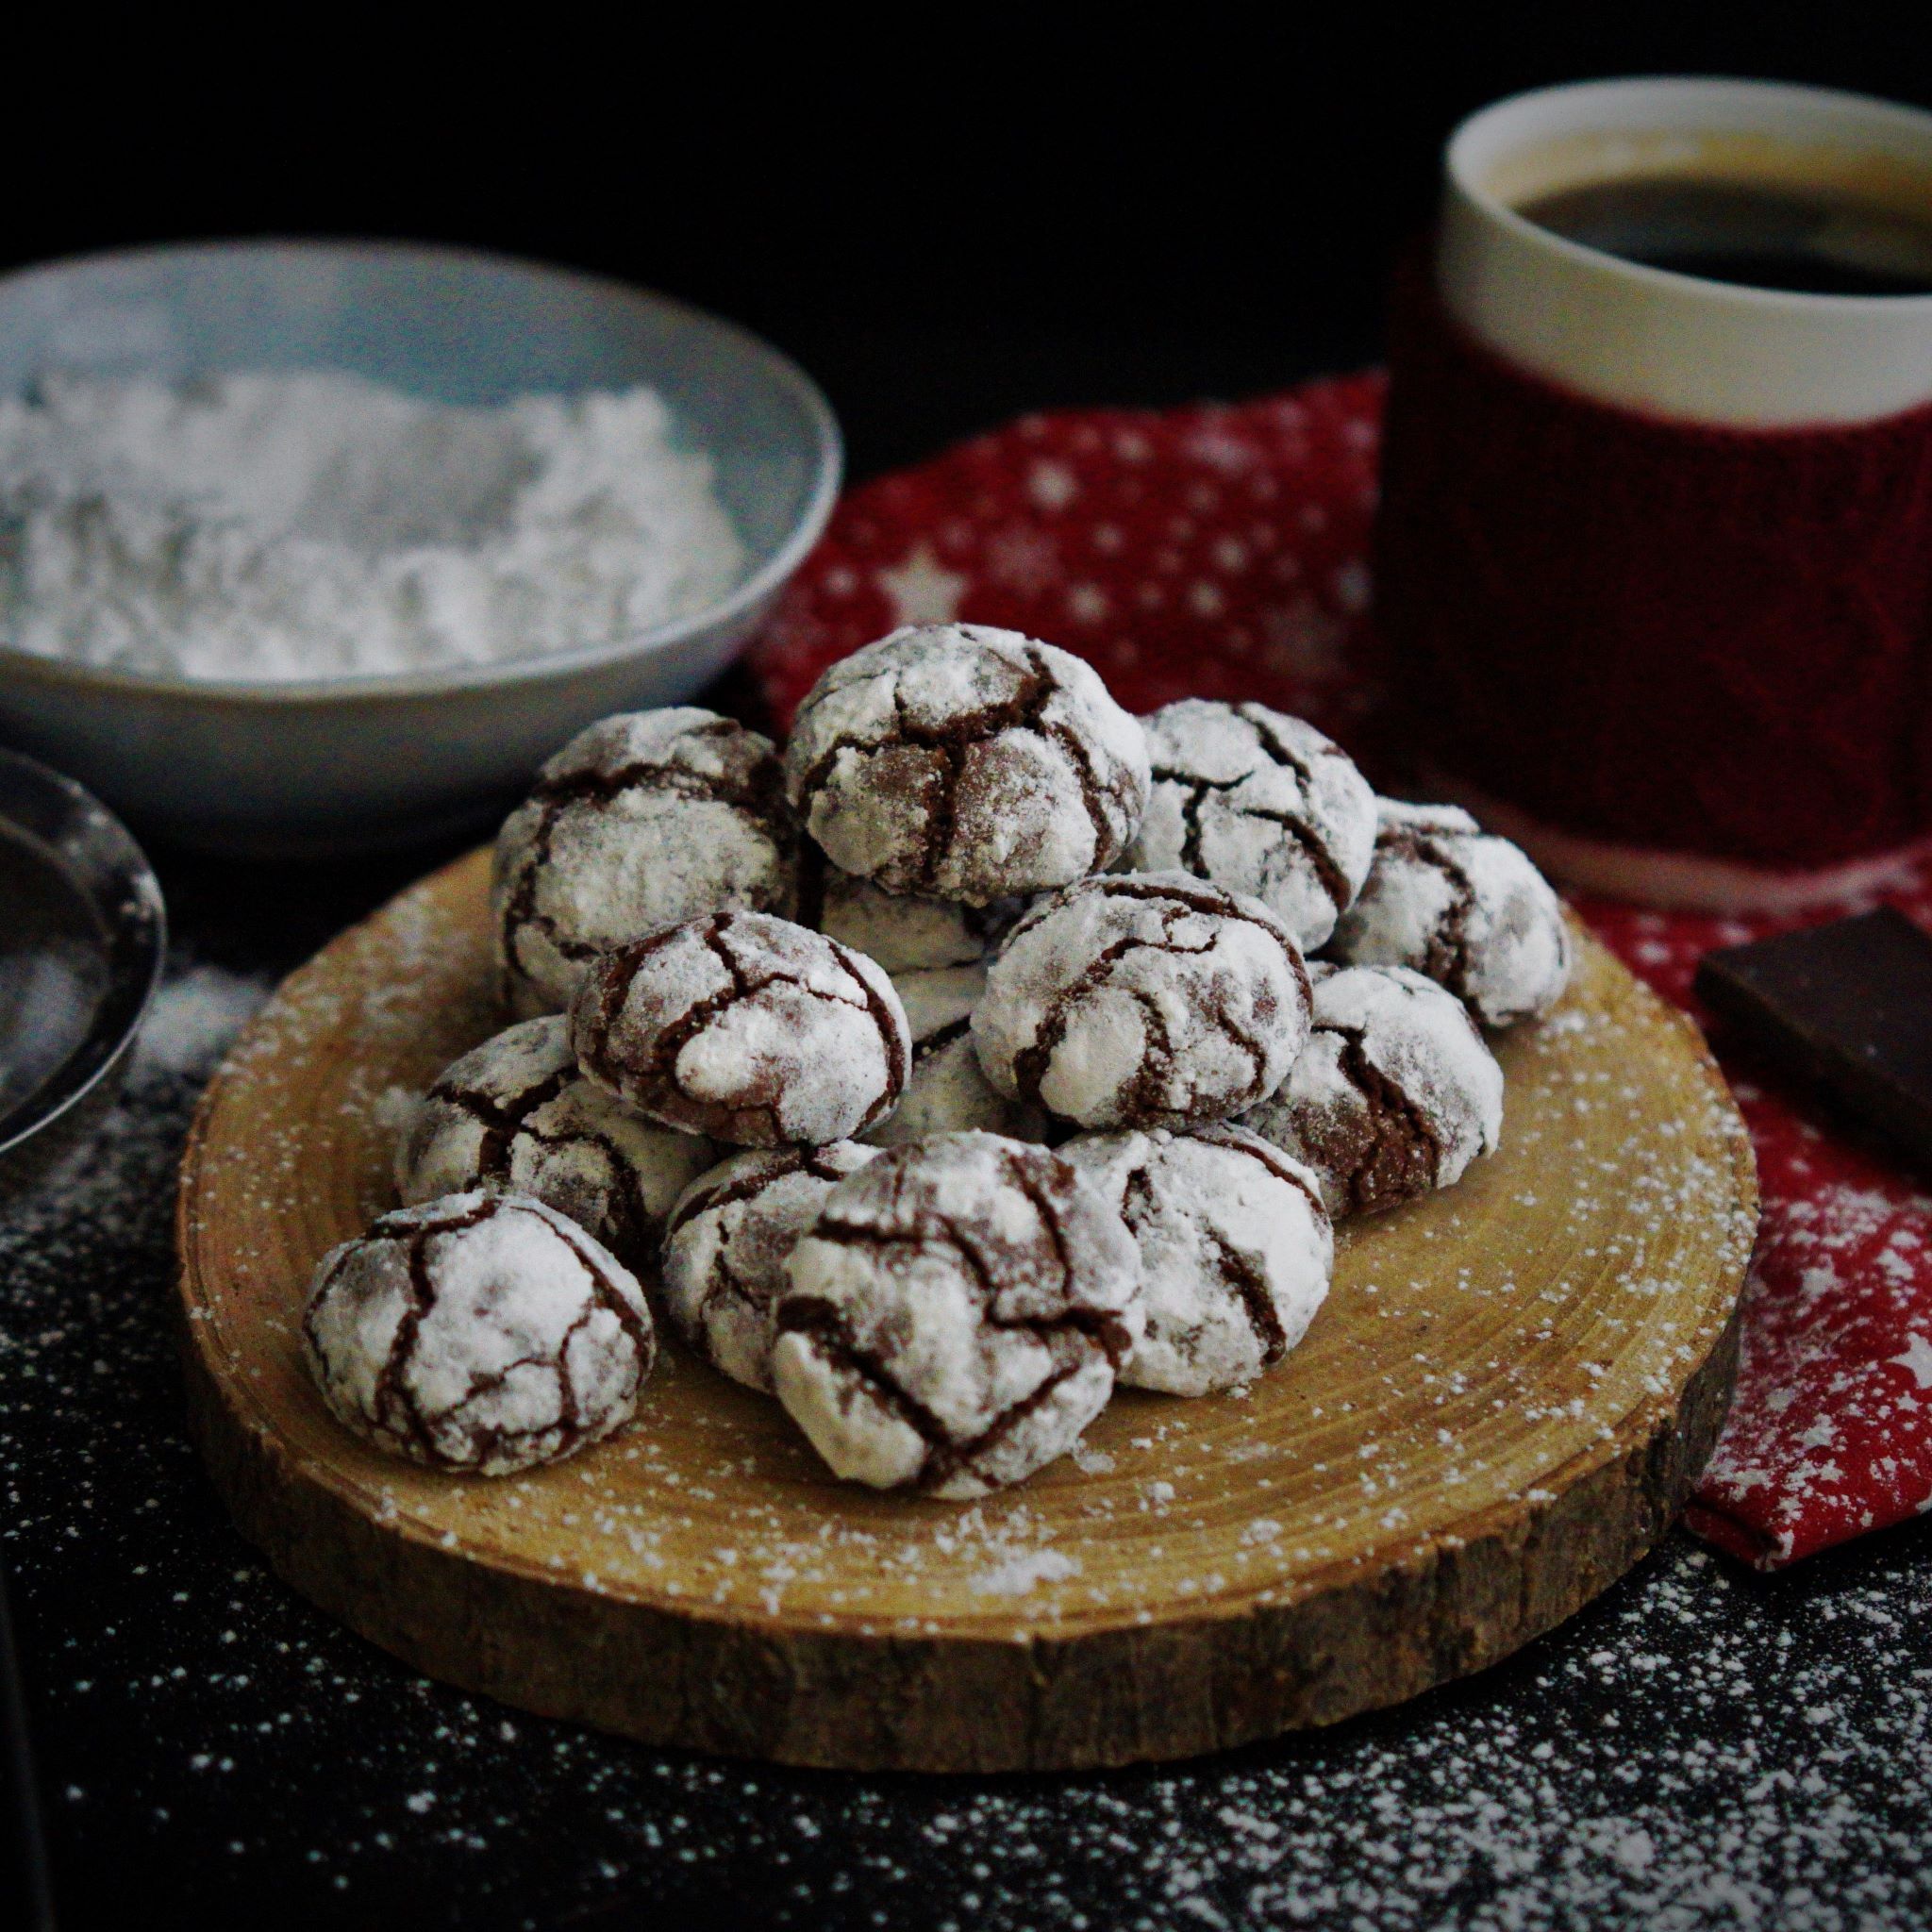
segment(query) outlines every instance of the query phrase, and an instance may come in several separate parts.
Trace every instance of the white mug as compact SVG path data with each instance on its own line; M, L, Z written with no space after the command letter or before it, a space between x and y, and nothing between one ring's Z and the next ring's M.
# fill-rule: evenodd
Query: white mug
M1464 122L1448 146L1436 281L1446 308L1471 335L1510 362L1598 400L1688 421L1757 428L1872 421L1932 399L1932 296L1812 294L1713 282L1615 257L1547 230L1516 211L1523 204L1573 186L1622 178L1690 175L1704 180L1842 188L1877 206L1932 207L1932 113L1842 92L1756 81L1641 78L1562 86L1504 100Z

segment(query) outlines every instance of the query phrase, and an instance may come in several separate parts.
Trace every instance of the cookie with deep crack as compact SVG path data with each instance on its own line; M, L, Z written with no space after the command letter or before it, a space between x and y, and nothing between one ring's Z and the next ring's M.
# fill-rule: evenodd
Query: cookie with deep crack
M1183 1126L1228 1117L1257 1104L1279 1087L1306 1038L1309 1012L1308 979L1299 948L1284 924L1260 902L1178 872L1093 876L1035 905L1009 936L990 971L987 991L973 1013L972 1029L981 1067L995 1089L1083 1127Z
M983 906L1005 896L1054 889L1114 862L1139 826L1150 787L1141 726L1114 702L1092 669L1073 655L1008 630L956 623L906 627L828 667L801 705L784 760L789 798L837 867L890 891Z
M1314 968L1313 1022L1309 1041L1278 1093L1242 1118L1243 1124L1312 1169L1332 1217L1385 1210L1459 1180L1474 1160L1499 1145L1504 1104L1504 1074L1465 1008L1445 988L1406 967Z
M864 1137L878 1145L898 1145L949 1132L982 1130L1025 1141L1042 1140L1049 1123L1041 1108L993 1089L981 1069L971 1033L971 1015L986 991L987 972L983 965L970 964L894 975L893 983L907 1013L913 1046L906 1090L895 1110Z
M577 1224L543 1203L520 1195L475 1191L392 1211L377 1219L365 1235L331 1249L316 1271L301 1325L304 1358L331 1410L344 1424L380 1449L440 1469L490 1475L508 1474L559 1459L610 1434L628 1421L656 1354L652 1318L632 1274Z
M625 1106L666 1125L741 1145L822 1144L857 1136L885 1118L903 1092L910 1060L908 1023L889 977L874 962L817 932L768 914L725 910L652 933L605 953L578 991L571 1011L571 1045L585 1074Z
M1381 800L1374 860L1361 892L1337 926L1327 952L1346 965L1404 965L1448 988L1486 1026L1505 1027L1548 1011L1568 985L1574 950L1559 899L1525 854L1509 841L1483 832L1473 816L1455 807L1416 805Z
M915 1487L945 1498L970 1498L1021 1480L1071 1448L1106 1402L1142 1328L1139 1257L1120 1217L1053 1152L976 1132L890 1150L830 1191L817 1220L792 1251L775 1314L774 1379L780 1400L837 1474L879 1488Z
M1277 914L1307 951L1324 942L1370 872L1376 833L1376 795L1348 757L1314 726L1258 704L1190 699L1168 705L1142 720L1154 778L1149 808L1121 864L1133 872L1181 870L1260 900Z
M1126 1384L1191 1397L1244 1384L1280 1361L1302 1338L1326 1294L1332 1273L1335 1241L1315 1176L1300 1163L1240 1125L1218 1124L1178 1134L1163 1129L1076 1136L1058 1150L1121 1214L1140 1251L1146 1309L1146 1329L1119 1374Z
M772 1314L791 1252L816 1217L832 1187L875 1157L876 1148L838 1141L825 1146L747 1150L733 1156L700 1176L675 1204L666 1230L661 1278L664 1306L679 1335L700 1357L740 1383L771 1391Z
M583 730L545 764L529 796L508 819L497 841L492 888L495 942L507 993L519 1017L564 1009L596 955L608 946L711 910L738 907L790 916L797 909L801 834L784 796L781 764L770 741L733 721L697 708L674 708L608 717Z
M458 1059L437 1076L418 1105L397 1149L394 1171L398 1194L406 1206L480 1188L529 1195L563 1212L641 1275L655 1271L665 1218L682 1191L718 1158L709 1140L634 1117L581 1074L569 1043L566 1017L550 1015L514 1024Z

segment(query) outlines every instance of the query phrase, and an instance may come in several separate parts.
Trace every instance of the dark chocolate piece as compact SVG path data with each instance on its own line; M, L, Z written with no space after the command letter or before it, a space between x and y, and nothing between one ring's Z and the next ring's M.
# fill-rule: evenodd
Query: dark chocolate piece
M1694 989L1714 1013L1758 1047L1775 1068L1811 1083L1925 1163L1932 1166L1932 938L1896 909L1883 909L1707 955L1698 967Z

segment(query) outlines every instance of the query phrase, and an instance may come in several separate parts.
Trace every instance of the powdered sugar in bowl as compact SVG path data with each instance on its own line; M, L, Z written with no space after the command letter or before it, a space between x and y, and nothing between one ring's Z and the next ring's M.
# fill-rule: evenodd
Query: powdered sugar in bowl
M162 248L44 265L0 281L0 740L76 774L138 823L199 845L264 852L340 851L409 840L488 815L558 743L597 715L689 697L741 648L824 525L841 479L840 437L824 399L794 364L739 327L645 291L537 264L413 244L266 242Z

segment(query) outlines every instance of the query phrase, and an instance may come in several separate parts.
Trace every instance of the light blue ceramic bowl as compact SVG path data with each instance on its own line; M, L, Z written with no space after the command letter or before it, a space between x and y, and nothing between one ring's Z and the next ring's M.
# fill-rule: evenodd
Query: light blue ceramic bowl
M837 495L842 458L837 425L821 392L791 360L737 325L647 291L540 264L417 244L269 242L168 247L47 264L0 278L0 387L14 391L53 370L186 379L218 371L333 367L450 402L491 403L530 391L570 392L649 383L667 399L682 440L708 452L749 557L741 581L717 607L612 643L465 670L267 685L164 678L70 666L0 644L0 741L73 774L139 824L197 846L268 854L341 852L430 836L497 809L572 733L602 714L688 699L741 649L822 531Z

